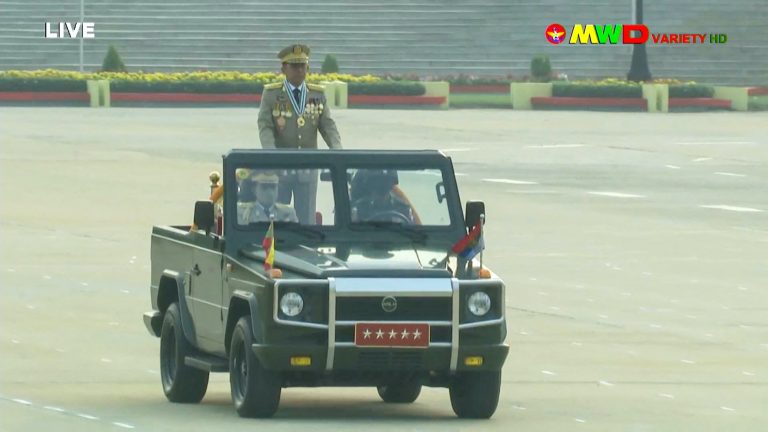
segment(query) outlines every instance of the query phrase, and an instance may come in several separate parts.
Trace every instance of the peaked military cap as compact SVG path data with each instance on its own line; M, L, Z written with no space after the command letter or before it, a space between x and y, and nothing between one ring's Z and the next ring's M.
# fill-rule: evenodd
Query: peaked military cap
M275 184L279 183L279 179L277 175L272 172L268 172L262 171L257 173L253 176L253 180L259 183L268 184L270 183Z
M306 45L302 44L294 44L283 49L278 53L278 57L282 63L308 63L309 61L310 48Z

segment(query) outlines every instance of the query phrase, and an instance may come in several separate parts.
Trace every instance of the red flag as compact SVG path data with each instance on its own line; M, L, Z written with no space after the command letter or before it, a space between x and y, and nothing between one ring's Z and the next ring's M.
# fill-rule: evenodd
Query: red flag
M466 236L459 241L452 247L451 252L455 254L460 254L466 250L471 249L478 243L481 232L481 221L478 222L470 231Z
M265 271L269 271L272 267L274 263L274 256L275 252L274 243L274 224L271 220L269 228L262 242L262 245L265 251L266 257L264 264Z

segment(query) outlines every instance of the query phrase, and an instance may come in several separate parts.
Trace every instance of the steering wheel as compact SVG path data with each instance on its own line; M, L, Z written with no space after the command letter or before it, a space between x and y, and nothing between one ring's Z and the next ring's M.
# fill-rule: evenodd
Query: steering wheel
M388 210L375 213L364 219L364 221L369 221L380 220L386 218L386 220L390 220L391 218L395 218L404 223L409 225L413 223L410 217L400 212L393 210Z

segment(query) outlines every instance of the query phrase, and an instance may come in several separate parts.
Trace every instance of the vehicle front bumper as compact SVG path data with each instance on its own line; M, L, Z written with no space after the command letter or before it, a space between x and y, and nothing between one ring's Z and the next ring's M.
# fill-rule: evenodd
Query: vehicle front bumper
M313 372L336 371L417 371L448 373L467 371L497 371L501 369L509 350L508 344L488 345L467 345L458 348L458 361L454 370L451 370L451 346L440 346L424 348L383 348L359 347L352 345L336 345L332 356L328 356L327 346L311 345L275 345L253 344L252 349L259 361L265 369L281 371L308 371ZM311 364L306 366L291 366L291 357L311 357ZM482 357L482 364L471 366L465 364L466 357ZM327 361L332 358L332 365Z

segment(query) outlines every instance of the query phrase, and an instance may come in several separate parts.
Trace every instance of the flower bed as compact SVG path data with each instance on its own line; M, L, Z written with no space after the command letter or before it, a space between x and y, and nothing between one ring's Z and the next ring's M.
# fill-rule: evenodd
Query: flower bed
M532 97L530 102L535 109L575 109L613 110L634 111L647 111L647 99L630 97L620 98L577 97Z

